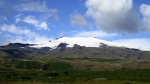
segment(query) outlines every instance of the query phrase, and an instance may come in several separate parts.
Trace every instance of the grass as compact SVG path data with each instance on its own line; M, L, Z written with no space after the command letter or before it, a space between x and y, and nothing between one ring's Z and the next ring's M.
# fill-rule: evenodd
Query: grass
M122 59L97 59L93 61L100 62L116 62Z
M72 66L68 63L64 62L57 62L53 61L55 62L49 62L47 63L49 67L48 70L53 71L66 71L73 70Z
M0 82L0 84L149 84L149 82L143 82L129 81L125 81L115 80L112 80L108 81L96 81L92 82L94 81L89 81L83 82L79 81L71 83L56 83L42 82Z
M88 81L97 81L97 79L101 81L104 80L110 81L113 80L118 80L122 81L126 80L130 81L145 82L150 82L150 70L140 70L136 69L138 70L122 70L106 71L75 71L23 71L17 72L19 71L14 71L0 72L0 81L4 81L2 80L9 81L20 81L33 82L35 80L37 82L46 82L55 83L59 83L74 82L79 81L83 82Z
M10 84L17 83L19 84L20 82L24 84L30 83L37 82L36 84L49 83L75 83L84 84L89 83L89 84L93 82L93 84L102 84L103 82L106 84L139 84L137 83L141 84L150 83L150 69L130 69L122 68L122 69L98 71L82 70L76 70L72 68L74 67L67 62L63 61L50 61L46 63L42 62L25 60L14 59L16 60L6 60L4 64L2 64L6 67L1 67L0 70L0 84ZM119 60L117 59L112 59L114 60L106 59L97 59L101 62L106 62L111 63L117 61ZM13 65L15 65L16 66L12 68ZM12 82L14 83L10 83L11 81ZM88 60L87 63L89 63Z

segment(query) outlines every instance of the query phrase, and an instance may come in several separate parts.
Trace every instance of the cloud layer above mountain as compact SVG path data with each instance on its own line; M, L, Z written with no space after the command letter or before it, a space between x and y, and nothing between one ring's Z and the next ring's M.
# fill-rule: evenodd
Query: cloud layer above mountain
M86 11L86 15L91 18L95 20L97 28L98 28L106 32L113 33L111 32L115 33L113 32L122 33L134 33L138 31L138 28L139 20L136 12L132 10L133 6L132 2L134 1L131 0L87 0L85 4L88 10Z
M143 21L143 25L142 25L145 30L149 30L150 32L150 5L144 4L142 4L140 8L140 12L141 12L143 16L142 23Z

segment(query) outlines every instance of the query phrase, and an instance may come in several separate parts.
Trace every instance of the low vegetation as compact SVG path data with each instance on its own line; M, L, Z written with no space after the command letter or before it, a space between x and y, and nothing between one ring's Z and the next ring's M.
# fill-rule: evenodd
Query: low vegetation
M42 62L30 60L12 59L4 59L6 60L1 60L0 69L0 83L3 84L10 84L8 83L15 84L22 84L20 83L27 84L33 83L35 82L36 84L51 83L74 83L85 84L89 83L98 84L104 83L109 84L114 84L112 83L119 84L143 84L141 83L146 84L150 83L150 68L141 68L143 69L137 68L127 68L127 65L123 64L123 62L118 59L101 59L93 60L93 59L88 61L86 60L78 60L74 61L75 62L79 62L77 63L81 66L83 66L78 69L74 67L76 63L72 63L74 62L69 60L52 60L45 63L46 62ZM114 69L102 70L93 70L93 68L99 64L105 64L114 64L114 66L116 66L115 64L117 63L121 65L124 65L124 67ZM140 63L146 64L145 63L145 62L149 64L149 62L147 61L138 61L137 64ZM131 63L125 61L124 63ZM104 66L100 68L105 68L105 66ZM85 62L85 66L84 64Z
M92 61L103 62L110 62L111 63L116 62L122 59L97 59Z

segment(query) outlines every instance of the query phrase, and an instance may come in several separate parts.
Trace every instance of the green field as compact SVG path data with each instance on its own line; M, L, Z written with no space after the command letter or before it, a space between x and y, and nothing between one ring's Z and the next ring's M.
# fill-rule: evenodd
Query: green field
M149 84L150 82L150 69L134 69L124 68L112 70L95 71L89 70L84 69L80 70L75 69L68 61L52 60L48 62L42 62L29 60L11 59L6 59L8 60L4 60L1 64L0 71L0 84L23 84L27 84L34 83L34 81L37 84L60 83L66 83L71 84L69 83L90 84L90 83L97 84L104 84L102 83L109 84ZM101 63L106 62L111 63L119 60L117 59L98 59L98 63L101 62ZM88 63L92 62L90 61L86 62ZM94 62L95 64L95 59ZM97 59L96 62L97 64Z
M18 71L1 71L0 74L0 78L1 82L9 81L10 82L17 82L15 81L24 82L41 82L58 83L67 83L82 82L88 81L92 82L105 81L110 81L117 80L122 81L135 82L133 81L140 82L150 82L150 70L116 70L114 71L64 71L66 72L60 71L59 72L53 71Z
M103 62L116 62L122 59L97 59L92 61Z

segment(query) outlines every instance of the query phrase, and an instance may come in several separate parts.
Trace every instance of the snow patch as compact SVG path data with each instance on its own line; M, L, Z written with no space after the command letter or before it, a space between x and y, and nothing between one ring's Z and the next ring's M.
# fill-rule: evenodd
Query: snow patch
M109 46L122 47L133 48L142 50L146 51L150 51L150 46L148 46L144 47L143 45L139 45L135 43L134 42L134 39L132 43L128 40L119 41L115 40L117 41L109 41L103 40L93 37L71 37L73 38L69 37L63 37L58 39L52 40L49 42L44 43L36 45L31 46L29 47L39 48L44 47L48 47L52 48L52 50L57 48L57 46L61 43L66 43L68 44L67 47L72 47L76 44L81 46L90 47L99 47L103 44L105 44ZM137 41L139 40L135 40L136 41ZM134 45L135 44L137 45Z

